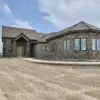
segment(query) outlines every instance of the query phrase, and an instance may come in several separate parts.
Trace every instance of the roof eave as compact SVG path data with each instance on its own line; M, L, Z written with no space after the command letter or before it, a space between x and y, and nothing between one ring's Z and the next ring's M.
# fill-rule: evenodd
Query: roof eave
M84 30L77 30L65 32L52 37L48 38L47 41L57 38L62 36L67 35L71 33L82 32L100 32L100 30L90 29L86 30L88 29Z

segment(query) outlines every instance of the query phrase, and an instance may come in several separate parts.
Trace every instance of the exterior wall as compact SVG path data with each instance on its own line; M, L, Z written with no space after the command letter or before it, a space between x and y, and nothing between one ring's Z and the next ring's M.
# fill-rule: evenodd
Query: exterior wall
M32 44L31 46L31 50L30 47L30 42L27 42L26 45L26 50L27 52L26 57L30 57L32 55L33 57L40 58L53 58L57 57L58 58L73 59L100 59L100 51L95 51L97 50L93 51L92 48L92 39L100 39L100 33L86 32L79 32L77 33L71 33L64 36L53 39L43 43ZM7 38L3 38L3 56L6 57L14 57L18 56L16 54L16 42L13 41L13 39ZM84 51L75 51L74 48L74 39L78 39L81 38L86 38L87 42L87 49ZM70 44L70 48L71 50L69 51L65 51L64 48L64 40L68 40L67 39L71 41ZM51 47L52 44L57 44L53 46L55 46L55 48L52 52Z
M17 44L15 40L14 42L14 39L7 38L3 38L3 57L16 57L17 55ZM26 44L25 48L26 46L25 50L26 52L25 53L26 57L30 57L30 42L28 42L30 41L26 42ZM21 42L20 45L22 44Z
M100 39L100 33L96 33L88 32L89 33L85 32L81 32L77 33L72 33L71 35L71 33L67 35L53 39L54 40L49 40L48 43L43 44L43 43L36 44L34 47L35 51L35 57L41 58L42 57L46 57L44 58L48 57L47 58L51 57L55 58L54 57L62 58L71 59L99 59L100 57L100 51L93 51L92 48L92 39L96 39L94 38ZM86 38L87 47L85 51L75 51L74 48L74 39L78 39L80 38ZM70 51L65 51L64 48L64 40L68 40L67 39L71 41L70 45L71 49ZM50 48L52 44L52 43L56 43L57 44L56 48L56 52L51 52ZM46 46L46 50L43 50L42 48L45 44Z
M4 38L3 41L3 57L10 57L12 53L11 49L12 43L12 39L6 38Z
M62 37L55 39L52 41L51 40L49 44L55 42L59 45L56 46L58 47L57 50L57 56L60 57L70 59L84 59L89 58L87 59L91 58L91 53L90 55L92 48L91 50L92 46L92 42L91 44L92 40L93 35L94 37L94 33L85 33L79 32L81 33L72 33L71 35L71 33ZM86 38L87 40L87 50L83 51L78 51L74 50L74 44L75 46L74 41L74 39L79 39L80 38ZM64 48L64 40L68 40L66 39L70 40L70 51L65 51Z
M33 57L39 58L43 58L48 56L49 55L48 51L43 48L43 47L47 45L46 43L40 43L38 44L34 44L32 49L33 53L33 55L32 53Z
M35 41L39 39L44 35L46 34L39 33L34 30L26 29L21 28L11 27L2 26L2 31L3 45L3 56L6 57L16 57L17 55L16 51L17 53L17 45L16 47L17 44L15 40L14 42L15 38L22 36L22 37L26 37L27 38L26 42L27 40L26 49L26 57L30 57L31 56L30 53L30 41Z

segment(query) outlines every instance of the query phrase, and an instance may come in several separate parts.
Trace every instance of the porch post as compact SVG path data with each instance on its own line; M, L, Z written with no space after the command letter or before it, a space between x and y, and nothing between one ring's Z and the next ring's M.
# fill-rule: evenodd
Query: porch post
M16 45L16 41L13 42L12 52L12 56L15 57L17 56L17 53L15 52L17 52L16 48L17 50Z
M30 44L28 40L26 48L26 57L30 57Z

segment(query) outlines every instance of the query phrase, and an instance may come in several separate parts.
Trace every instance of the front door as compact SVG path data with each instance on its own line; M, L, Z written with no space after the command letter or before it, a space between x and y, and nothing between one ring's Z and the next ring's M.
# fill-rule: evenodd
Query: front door
M22 46L18 46L17 49L17 55L18 57L22 57L24 52L24 48Z

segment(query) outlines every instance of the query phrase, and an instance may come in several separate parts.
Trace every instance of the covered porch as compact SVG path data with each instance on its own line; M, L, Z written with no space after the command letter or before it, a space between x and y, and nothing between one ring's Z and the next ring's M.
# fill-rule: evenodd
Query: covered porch
M13 41L12 54L12 56L17 57L30 57L30 43L28 38L22 33L20 35L16 37Z

